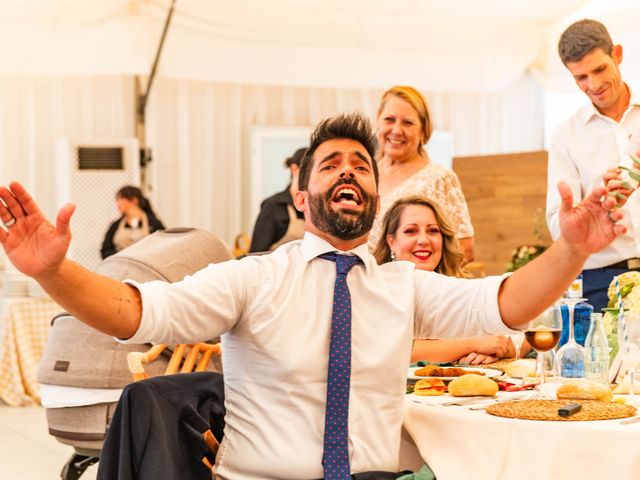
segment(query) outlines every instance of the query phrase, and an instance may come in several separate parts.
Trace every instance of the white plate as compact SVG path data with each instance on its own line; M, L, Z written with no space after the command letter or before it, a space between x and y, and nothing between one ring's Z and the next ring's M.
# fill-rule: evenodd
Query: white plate
M487 378L492 378L497 377L503 374L503 372L499 370L495 369L480 367L455 367L463 370L472 371L483 372ZM448 381L452 380L458 377L436 377L416 376L414 372L424 367L410 367L408 373L408 379L413 380L418 380L426 378L438 378L444 381ZM450 367L441 367L444 368L452 368Z

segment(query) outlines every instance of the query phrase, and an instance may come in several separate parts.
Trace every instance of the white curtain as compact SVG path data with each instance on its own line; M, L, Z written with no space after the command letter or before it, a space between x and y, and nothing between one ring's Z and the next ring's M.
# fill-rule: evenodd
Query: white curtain
M52 217L58 209L55 191L55 170L54 151L57 140L65 137L73 139L118 138L134 136L134 84L132 78L121 76L60 76L48 77L16 76L0 77L0 182L4 184L11 180L19 180L36 196L46 214ZM104 200L113 202L112 198Z
M248 131L251 126L313 126L320 120L336 113L358 110L373 118L383 90L257 86L157 78L151 93L147 116L147 143L152 148L153 158L149 168L152 204L167 226L193 226L213 231L230 244L239 232L250 233L254 222L249 213L249 189L251 177ZM86 139L130 137L134 135L134 80L127 76L79 76L47 77L0 77L0 184L14 179L23 182L34 194L48 216L53 219L58 207L54 189L54 145L58 138ZM436 128L454 132L457 156L542 149L543 144L543 110L542 93L537 84L525 74L502 93L425 93L430 104Z
M148 141L154 148L152 180L156 207L167 223L197 226L213 231L229 242L240 232L250 233L254 222L249 213L250 158L248 133L251 126L312 126L322 119L340 112L359 111L374 119L382 89L345 89L253 86L178 80L160 80L154 88L147 123ZM454 132L457 156L537 150L543 147L543 107L542 92L530 76L524 75L502 93L425 93L431 108L436 128Z

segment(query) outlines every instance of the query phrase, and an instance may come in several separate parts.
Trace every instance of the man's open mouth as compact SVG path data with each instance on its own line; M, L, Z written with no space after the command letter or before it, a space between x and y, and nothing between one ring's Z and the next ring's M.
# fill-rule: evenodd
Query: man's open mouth
M357 189L350 185L344 185L337 188L333 195L332 202L338 203L344 205L358 206L362 204L362 198L360 194Z

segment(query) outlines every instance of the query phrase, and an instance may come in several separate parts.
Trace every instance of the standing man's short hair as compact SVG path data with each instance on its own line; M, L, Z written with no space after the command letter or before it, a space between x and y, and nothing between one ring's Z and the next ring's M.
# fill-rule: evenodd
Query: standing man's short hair
M362 115L357 113L343 114L326 119L319 123L311 135L309 146L302 161L298 180L299 190L306 192L313 164L313 156L318 147L326 141L337 139L348 139L353 140L361 144L367 151L371 159L375 180L377 185L379 176L377 163L375 161L376 142L374 133L368 119Z
M578 62L586 55L595 49L600 48L606 55L611 55L613 43L609 34L605 26L596 20L585 19L574 23L567 28L561 35L558 45L558 51L560 58L565 65L570 62Z

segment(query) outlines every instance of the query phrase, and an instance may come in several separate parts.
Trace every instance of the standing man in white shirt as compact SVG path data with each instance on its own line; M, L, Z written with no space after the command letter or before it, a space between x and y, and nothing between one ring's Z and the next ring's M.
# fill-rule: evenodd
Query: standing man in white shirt
M560 237L559 212L562 202L555 185L560 181L567 182L576 201L585 198L594 187L603 184L603 173L607 172L604 181L621 178L620 166L633 167L629 154L637 156L638 144L633 142L640 134L640 107L630 88L622 79L619 67L623 58L622 45L614 45L605 26L594 20L581 20L568 27L561 36L558 46L559 56L579 87L589 97L590 103L582 107L563 123L554 134L550 148L548 164L547 209L546 215L550 232L554 239ZM607 289L613 277L628 270L640 270L640 194L631 195L626 204L622 198L619 202L625 214L624 224L627 228L627 233L599 252L595 253L587 260L583 274L583 294L598 312L608 304ZM630 191L621 188L620 192L627 196Z
M121 283L86 270L65 257L71 237L69 225L74 206L69 204L60 209L55 227L46 221L34 201L19 183L0 188L0 242L17 269L34 278L62 306L82 321L108 334L135 343L190 343L222 334L226 417L224 437L216 458L215 476L224 479L348 479L352 477L381 480L397 477L406 376L413 338L444 337L511 332L540 313L565 291L590 255L602 249L627 230L616 223L623 217L604 187L599 187L574 207L568 185L559 184L562 201L559 224L563 234L544 254L510 276L466 280L414 269L413 263L400 261L377 265L366 244L378 203L374 134L366 118L355 114L338 116L321 122L313 133L300 170L295 206L305 214L305 239L288 243L269 254L211 265L180 282ZM330 462L337 450L339 461ZM170 459L170 451L159 455Z

